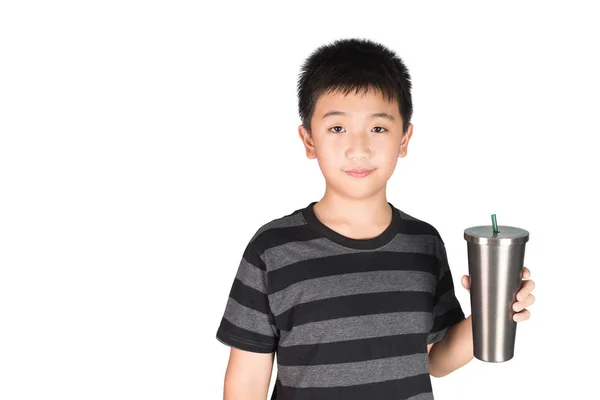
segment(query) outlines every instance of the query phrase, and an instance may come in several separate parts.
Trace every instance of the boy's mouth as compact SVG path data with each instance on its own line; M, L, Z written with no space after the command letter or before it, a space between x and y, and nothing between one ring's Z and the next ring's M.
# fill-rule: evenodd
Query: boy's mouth
M351 169L353 170L348 170L344 171L349 175L358 178L365 177L369 175L373 170L374 169Z

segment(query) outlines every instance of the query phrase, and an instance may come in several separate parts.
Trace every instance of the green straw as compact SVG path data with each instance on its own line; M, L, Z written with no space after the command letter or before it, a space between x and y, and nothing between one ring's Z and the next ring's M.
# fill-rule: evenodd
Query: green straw
M492 214L492 221L493 231L494 233L498 233L498 227L496 219L496 214Z

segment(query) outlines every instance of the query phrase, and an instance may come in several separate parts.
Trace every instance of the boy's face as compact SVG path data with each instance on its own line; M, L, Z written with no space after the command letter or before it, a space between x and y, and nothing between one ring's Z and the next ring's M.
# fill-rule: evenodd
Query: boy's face
M316 158L327 183L328 189L352 198L362 198L372 196L384 190L388 181L395 169L398 158L406 156L408 143L412 135L413 127L411 123L405 135L401 134L403 122L396 102L388 103L380 93L374 91L354 93L354 91L347 95L336 93L323 94L317 101L311 122L312 135L309 135L303 125L299 125L299 133L305 147L307 158ZM360 173L360 170L367 170L367 173Z

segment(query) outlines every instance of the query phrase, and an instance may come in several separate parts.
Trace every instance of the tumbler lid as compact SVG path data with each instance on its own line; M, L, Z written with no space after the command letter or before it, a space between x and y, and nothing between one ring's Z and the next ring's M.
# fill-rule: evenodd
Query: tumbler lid
M529 239L529 233L527 230L515 227L499 225L497 234L493 232L493 226L489 225L485 226L476 226L465 229L463 238L470 242L478 244L498 245L525 244Z

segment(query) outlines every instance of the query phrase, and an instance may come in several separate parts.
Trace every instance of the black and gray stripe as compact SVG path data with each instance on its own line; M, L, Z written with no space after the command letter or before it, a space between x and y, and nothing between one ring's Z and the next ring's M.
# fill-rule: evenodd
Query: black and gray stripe
M271 399L381 399L386 398L420 400L433 399L426 346L441 339L449 327L464 319L464 314L456 297L443 241L434 227L405 213L391 205L394 217L389 227L376 238L364 240L346 238L321 223L313 212L312 204L261 227L252 238L245 250L231 289L217 337L224 344L248 351L277 354L277 382Z

